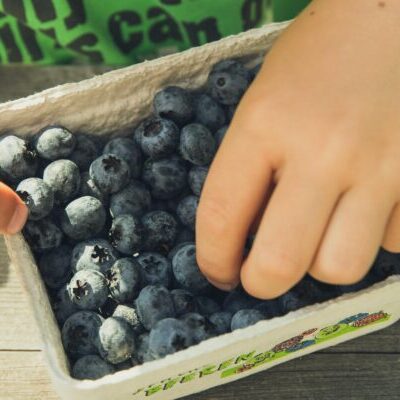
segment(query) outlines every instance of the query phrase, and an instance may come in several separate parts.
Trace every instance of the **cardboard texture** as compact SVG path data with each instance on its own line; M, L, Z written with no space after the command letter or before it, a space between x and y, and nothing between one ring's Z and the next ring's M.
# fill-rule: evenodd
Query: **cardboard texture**
M174 399L232 381L292 359L386 327L400 319L400 276L394 276L363 291L302 309L282 317L260 322L254 326L212 339L163 359L155 361L93 381L78 381L70 378L68 363L62 346L60 334L43 284L33 257L28 246L21 235L6 237L6 242L12 263L17 270L30 301L34 315L40 331L44 353L56 390L63 399L86 400L119 400L152 398L165 399ZM166 85L172 84L190 88L196 88L203 85L213 64L225 58L240 58L249 63L253 62L265 53L288 23L273 24L178 54L115 71L82 82L59 86L25 98L0 105L0 133L12 132L24 136L31 136L47 124L58 123L66 126L74 132L88 132L102 137L119 134L132 134L132 128L151 112L151 102L155 92Z

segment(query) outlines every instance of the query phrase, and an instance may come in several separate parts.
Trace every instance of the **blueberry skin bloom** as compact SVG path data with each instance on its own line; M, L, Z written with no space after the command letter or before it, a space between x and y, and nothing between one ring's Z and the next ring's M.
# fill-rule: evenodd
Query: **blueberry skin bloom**
M61 126L48 126L40 131L34 143L37 152L42 158L53 161L58 159L67 158L73 151L76 145L76 139L69 130Z
M105 277L99 272L91 270L83 270L76 273L72 278L68 286L68 291L72 302L79 308L85 310L95 310L101 307L106 302L108 295L108 290Z
M228 312L224 311L220 311L213 314L209 317L210 322L214 325L214 328L217 334L220 335L231 331L231 326L232 314Z
M163 118L171 120L179 126L181 126L189 122L192 118L194 113L191 94L186 90L182 88L174 86L170 86L163 89L156 94L153 101L154 109L157 115Z
M195 98L195 121L205 126L212 132L214 132L220 128L225 124L226 120L225 112L222 106L216 101L208 95L203 93L199 95Z
M158 285L149 285L142 289L136 301L136 305L139 317L144 327L148 330L152 329L156 324L159 321L165 318L175 317L175 313L173 301L170 293L164 286Z
M180 145L180 152L183 158L195 165L202 166L210 164L216 152L216 142L210 131L205 126L195 123L184 126L181 132Z
M129 166L132 178L136 178L140 176L142 167L142 154L140 149L137 143L131 139L125 137L121 137L112 139L106 144L103 150L103 154L113 154L117 156L121 159L125 161Z
M109 232L109 239L111 244L120 252L127 255L132 255L140 250L143 239L143 228L141 222L139 218L129 214L124 214L119 216L113 220L112 225Z
M0 178L2 178L13 183L17 182L24 179L35 176L38 166L37 152L31 147L29 143L24 140L12 135L10 135L0 138Z
M126 321L132 328L135 333L136 334L140 334L144 332L144 328L140 321L136 308L128 305L125 305L119 304L115 309L112 315L112 317L116 318L120 318Z
M158 322L152 330L151 330L149 338L149 347L150 351L155 358L162 358L169 354L172 354L180 350L182 350L192 345L193 341L190 329L182 321L172 318L167 318Z
M109 290L112 297L119 303L125 303L132 302L134 298L138 295L140 288L140 266L136 260L132 258L124 258L116 261L106 274Z
M99 379L107 375L115 373L115 367L111 364L105 361L97 355L88 355L78 359L75 363L72 368L72 375L75 379L84 380L84 379L93 380Z
M187 173L185 163L179 157L173 156L171 157L158 160L149 159L145 162L142 178L145 183L151 188L151 193L154 198L164 200L171 199L179 195L183 191L187 184Z
M25 238L33 251L38 253L50 250L60 246L63 238L63 233L54 223L49 217L47 217L37 221L28 221L23 229L23 233Z
M264 320L264 316L260 311L253 309L244 309L235 313L232 318L231 323L231 330L233 331L237 329L241 329L253 325L262 320Z
M140 272L142 284L143 286L152 285L162 285L168 288L170 286L172 279L172 266L170 260L160 254L156 253L142 253L136 259L140 266Z
M174 153L177 149L179 144L179 135L180 137L179 129L173 121L160 118L153 117L146 120L137 128L137 132L136 134L142 149L143 153L152 158L158 158L167 156Z
M117 253L111 244L107 241L103 239L92 239L80 243L75 246L72 253L71 264L71 269L75 272L82 270L95 270L104 273L108 271L117 259Z
M80 183L80 171L76 164L69 160L58 160L49 164L45 169L43 175L43 180L53 189L55 201L58 204L66 204L79 193Z
M178 204L176 212L179 219L184 226L194 231L195 229L196 215L197 209L199 202L199 197L191 195L183 198Z
M97 350L96 343L100 327L104 320L99 314L91 311L78 311L68 318L63 325L61 334L64 347L67 353L74 356L83 356L93 354L97 354Z
M94 197L100 200L103 204L107 204L109 200L109 196L101 191L95 184L91 178L90 177L89 172L86 171L81 174L81 180L79 193L79 197L88 196Z
M100 232L104 227L106 219L106 212L101 202L96 198L88 196L84 196L75 200L68 204L63 213L61 219L61 225L64 233L72 239L77 240L83 240L91 238Z
M53 208L54 202L54 197L52 189L40 178L29 178L21 181L16 190L17 193L27 206L29 211L29 220L38 220L49 215Z
M191 292L196 294L201 293L210 288L210 284L201 272L196 261L196 248L194 244L188 244L180 249L173 258L172 263L174 275L179 284Z
M119 364L129 359L134 355L135 349L135 339L133 331L130 325L122 319L110 317L104 321L100 328L98 334L97 347L102 358L112 364Z
M90 176L98 188L105 193L115 193L122 189L128 182L130 178L130 169L128 164L122 158L112 154L104 154L96 159L91 165L89 171Z

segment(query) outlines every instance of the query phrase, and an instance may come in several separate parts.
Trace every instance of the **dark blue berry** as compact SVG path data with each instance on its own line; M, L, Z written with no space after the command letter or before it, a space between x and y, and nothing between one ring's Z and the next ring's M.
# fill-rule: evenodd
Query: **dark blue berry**
M76 139L68 129L60 126L48 126L40 131L35 141L35 148L40 157L50 160L56 160L68 157L73 151L76 145Z
M132 258L123 258L116 261L106 274L109 290L112 297L119 303L127 303L132 301L138 295L140 288L140 266L136 260Z
M173 248L172 249L168 254L168 259L172 261L173 258L178 251L183 247L189 244L192 244L193 242L193 240L189 240L189 241L179 243Z
M197 166L193 166L190 170L188 175L188 179L189 185L192 191L196 196L200 196L202 189L208 173L208 169L207 167Z
M216 142L210 131L203 125L196 123L188 124L182 129L181 133L179 149L183 158L195 165L202 166L210 164L216 152Z
M219 304L211 298L210 297L202 296L197 296L196 298L196 302L198 310L199 313L204 316L207 317L217 312L221 311L221 308Z
M183 243L187 244L189 242L195 242L195 232L189 229L185 228L180 230L176 239L175 244L176 245Z
M143 122L138 128L138 139L142 150L148 157L157 158L164 157L173 154L178 149L180 133L179 129L173 121L155 117L151 117Z
M106 213L101 201L96 198L88 196L84 196L73 201L66 206L61 218L61 225L65 234L72 239L77 240L84 240L92 238L98 234L104 227L106 220Z
M242 309L247 309L254 308L259 302L259 300L249 295L241 288L237 288L228 294L224 301L223 306L223 310L231 312L233 314Z
M43 180L50 186L54 193L54 198L57 204L66 204L78 195L80 187L80 174L79 169L76 164L69 160L58 160L49 164L45 169L43 175Z
M155 96L153 102L154 110L159 117L174 121L179 127L189 122L192 118L194 113L191 94L186 90L182 88L174 86L169 86L158 92Z
M149 349L149 333L143 333L137 337L136 344L136 357L140 364L146 361L147 361L147 356Z
M259 311L264 315L264 319L269 319L282 315L282 308L279 299L275 299L271 300L267 300L261 301L253 308Z
M195 230L196 214L199 201L199 197L192 195L183 198L178 204L176 212L179 219L184 226L194 231Z
M379 281L383 280L392 275L400 273L400 253L393 253L381 248L379 251L371 269L371 274Z
M311 304L310 300L303 297L298 293L296 293L293 289L283 295L279 298L280 306L284 314L304 307Z
M130 177L130 166L120 157L113 154L104 154L95 160L90 164L89 173L96 186L103 192L112 194L117 192L124 188L129 181Z
M172 278L172 266L170 260L160 254L156 253L141 253L136 259L141 267L140 273L142 281L142 286L153 285L162 285L168 288L170 286Z
M28 207L30 220L38 220L49 215L53 208L54 202L54 195L52 190L41 178L27 178L21 182L17 187L16 192Z
M112 374L116 371L113 365L105 361L97 355L88 355L78 359L75 363L72 368L72 375L75 379L84 380L84 379L93 380L99 379L107 375Z
M180 317L180 320L183 321L189 330L193 339L194 344L200 343L200 342L210 338L216 335L215 327L208 319L201 315L197 313L189 313Z
M25 238L33 251L38 252L42 252L50 250L60 246L63 238L63 233L48 216L42 219L37 221L28 221L25 226L23 232Z
M231 322L231 330L233 331L237 329L240 329L248 327L255 324L260 321L264 319L264 318L263 314L259 311L254 309L242 309L244 310L240 310L233 315Z
M181 159L175 156L158 160L149 159L145 162L142 179L151 189L151 193L154 198L164 200L174 198L180 194L185 188L187 184L187 172L185 164Z
M98 157L99 151L97 146L95 142L89 136L81 134L76 136L76 145L74 151L70 154L68 158L72 161L78 166L81 171L87 171L89 168L91 163Z
M224 138L229 127L228 126L224 126L217 130L214 136L217 146L218 147L220 146Z
M171 295L173 300L174 306L176 312L176 316L178 317L185 314L194 312L198 312L198 306L195 298L193 294L188 291L184 289L175 289L171 291Z
M111 244L121 253L128 255L132 255L140 250L143 239L143 228L141 222L139 218L129 214L124 214L117 217L113 220L112 225L109 231L109 239Z
M219 335L230 332L231 328L232 313L224 311L219 311L209 316L209 321L213 324L215 332Z
M115 138L110 140L105 146L103 150L103 154L114 154L127 163L130 169L130 174L132 178L136 178L140 176L141 172L142 164L142 155L139 146L131 139L124 137L120 138Z
M91 179L88 171L86 171L81 174L80 184L79 197L88 196L94 197L100 200L103 204L104 205L108 203L109 199L108 194L104 193L97 187L92 179Z
M203 93L195 97L195 120L196 122L205 126L212 132L215 132L225 124L226 120L225 112L222 106L211 97L208 95Z
M68 289L67 284L64 284L57 292L54 300L53 307L54 313L58 323L61 327L70 316L78 311L79 311L75 304L71 300Z
M144 327L148 330L152 329L156 324L159 321L165 318L175 317L175 313L174 306L171 294L164 286L158 285L157 286L149 285L142 289L136 301L136 305L139 317Z

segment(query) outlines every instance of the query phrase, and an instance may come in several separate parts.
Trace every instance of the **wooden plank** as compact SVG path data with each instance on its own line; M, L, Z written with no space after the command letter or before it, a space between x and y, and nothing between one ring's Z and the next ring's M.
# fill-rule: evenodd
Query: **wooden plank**
M262 399L275 400L298 399L313 399L335 400L339 398L355 400L398 399L400 390L400 359L399 355L382 355L366 354L358 356L334 354L329 355L316 353L284 364L267 371L262 372L227 385L211 389L203 393L186 397L187 400ZM52 400L58 398L51 386L48 375L39 352L0 352L0 399L5 400Z

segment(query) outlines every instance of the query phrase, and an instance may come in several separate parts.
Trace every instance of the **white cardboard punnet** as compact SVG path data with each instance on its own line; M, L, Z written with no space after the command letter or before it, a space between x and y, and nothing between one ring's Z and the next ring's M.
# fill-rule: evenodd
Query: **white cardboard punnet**
M157 399L174 399L232 381L292 359L386 327L400 319L400 276L394 276L363 291L343 296L337 299L307 307L282 317L260 322L254 326L215 338L160 360L155 361L93 381L78 381L70 378L68 362L62 346L60 334L43 284L34 259L26 243L21 235L6 237L6 242L11 258L29 298L41 336L44 353L55 388L63 399L84 400L138 400L150 397ZM190 88L196 88L203 85L213 64L225 58L240 58L250 63L264 54L288 23L273 24L178 54L115 71L78 83L62 85L28 97L0 105L0 133L14 132L23 136L31 136L45 125L57 123L63 125L76 132L88 132L100 136L122 134L132 134L132 127L150 113L152 99L156 91L167 85L172 84Z

